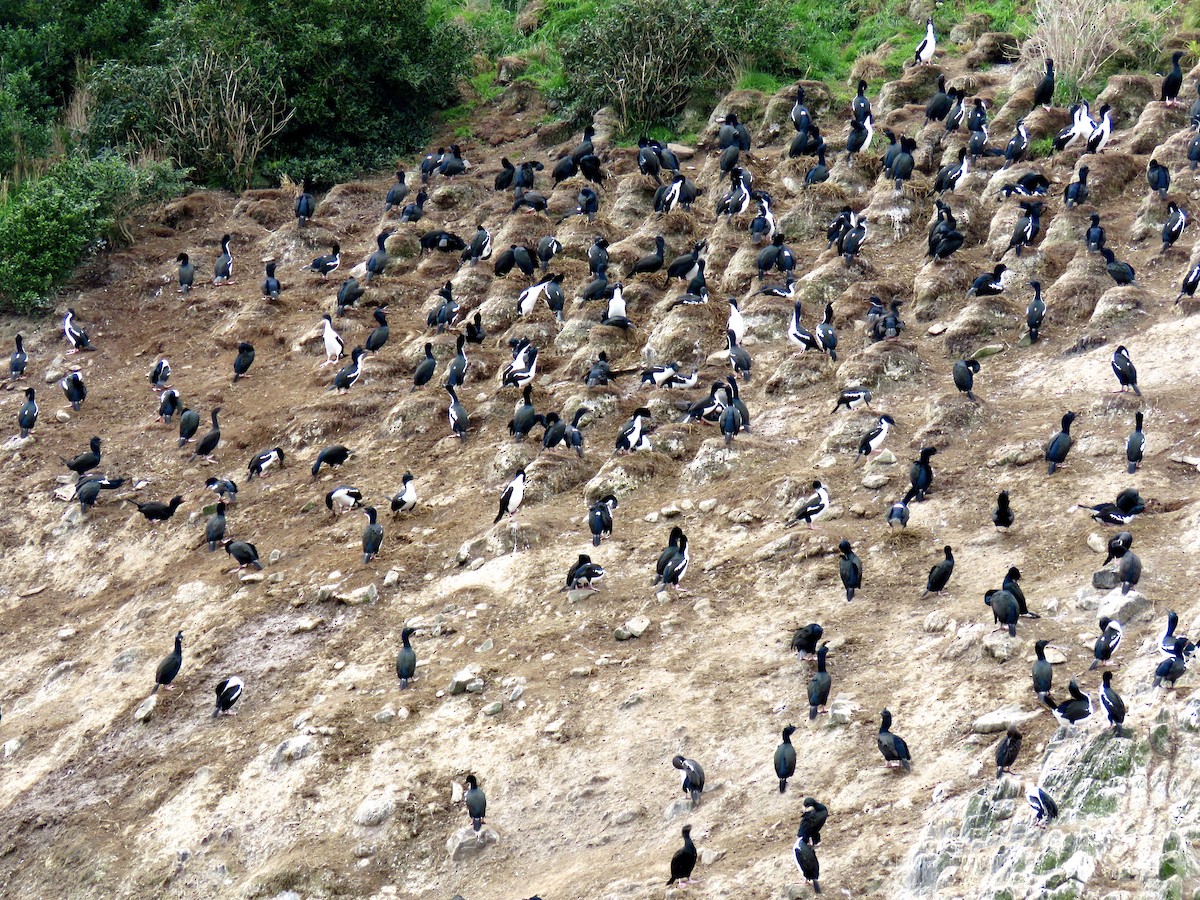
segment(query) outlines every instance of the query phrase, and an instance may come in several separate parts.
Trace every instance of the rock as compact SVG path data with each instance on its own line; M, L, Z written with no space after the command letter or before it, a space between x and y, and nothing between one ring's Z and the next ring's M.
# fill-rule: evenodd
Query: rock
M701 865L710 866L723 858L726 854L726 850L718 850L710 848L705 848L699 851L699 861Z
M151 718L157 706L158 698L158 694L152 694L143 701L135 711L134 716L135 721L145 723Z
M465 685L465 691L468 693L482 693L485 687L485 681L481 678L474 678Z
M477 856L483 852L486 848L499 842L499 835L491 826L484 825L479 832L474 832L471 826L464 826L455 831L447 840L446 847L447 852L452 860L457 862Z
M494 701L483 708L482 713L487 716L494 716L500 714L504 708L502 701Z
M390 708L385 708L374 715L374 721L380 724L387 724L395 719L395 712Z
M399 572L394 569L390 569L385 575L383 582L384 587L393 587L399 582Z
M891 480L891 476L886 474L879 473L867 475L862 479L862 487L873 490L884 487Z
M374 583L351 591L347 593L338 593L333 596L336 601L349 606L355 606L374 603L378 598L378 589Z
M395 809L394 802L390 797L383 795L370 797L362 801L353 815L353 822L358 825L366 827L375 827L382 824L391 817Z
M65 641L70 639L76 635L76 629L69 627L64 627L58 631L56 635L59 640Z
M682 511L678 504L672 503L660 509L660 515L665 519L672 519L678 517L682 514Z
M624 622L624 627L632 637L640 637L649 627L651 623L649 618L645 616L636 616Z
M273 767L277 767L286 762L294 762L310 755L315 749L312 738L307 735L301 735L284 740L277 748L272 758L271 763Z
M1088 535L1087 542L1088 547L1094 552L1099 553L1106 553L1108 541L1106 536L1099 532L1093 532Z
M946 630L949 624L949 618L945 613L939 610L934 610L927 615L923 622L923 630L927 633L936 633Z
M543 732L547 734L556 734L560 732L564 724L563 719L557 719L544 726Z
M55 418L57 422L64 424L68 423L71 419L70 415L67 411L59 409L55 414Z
M575 667L570 670L570 677L583 678L590 677L593 673L593 669L590 667Z
M581 588L572 590L567 592L567 598L570 603L579 603L593 596L597 592L593 589L589 588Z
M703 513L708 513L713 511L717 507L719 500L711 498L710 499L706 499L699 502L698 507L699 511Z
M1135 589L1131 589L1128 594L1122 594L1119 589L1115 589L1101 599L1097 612L1098 618L1107 617L1117 621L1127 628L1132 623L1143 617L1150 609L1151 605L1147 598Z
M614 631L614 639L618 641L629 641L634 636L625 628L623 626L619 626Z
M292 633L308 633L325 624L326 620L322 617L314 616L307 616L297 621L292 629Z
M240 576L239 581L242 583L257 583L265 581L265 574L261 572L248 572Z
M853 704L848 699L842 698L835 698L831 703L829 707L829 714L830 722L834 724L848 724L852 721L853 715Z
M273 549L268 556L268 563L273 565L281 560L283 555L282 551L278 549Z
M1011 638L1006 631L1002 632L993 630L984 635L982 642L985 653L1002 662L1012 658L1016 654L1018 647L1017 639Z
M885 448L876 455L872 460L875 464L886 465L891 465L897 463L897 456L890 450Z
M1061 867L1062 872L1067 878L1086 883L1094 876L1096 868L1096 861L1091 855L1083 851L1078 851L1069 858Z
M680 798L671 802L664 811L663 817L665 821L671 821L679 817L690 815L693 810L691 800L686 798Z
M19 738L13 738L4 743L3 748L3 757L6 759L13 757L18 752L22 745L22 740Z
M1116 587L1120 584L1117 571L1112 569L1102 569L1095 572L1092 577L1092 586L1099 590L1110 590Z
M1006 731L1011 725L1020 726L1037 718L1040 713L1036 710L1026 710L1016 705L1009 705L979 717L973 722L972 729L977 734L990 734Z

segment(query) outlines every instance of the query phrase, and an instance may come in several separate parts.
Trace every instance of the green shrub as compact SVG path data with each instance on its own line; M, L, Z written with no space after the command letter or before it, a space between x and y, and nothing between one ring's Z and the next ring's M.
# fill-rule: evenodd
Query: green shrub
M110 155L91 159L78 156L67 157L45 175L25 182L0 210L0 278L5 308L25 313L45 307L53 290L63 282L86 254L125 233L125 219L135 208L179 191L183 175L164 162L132 166L119 156Z

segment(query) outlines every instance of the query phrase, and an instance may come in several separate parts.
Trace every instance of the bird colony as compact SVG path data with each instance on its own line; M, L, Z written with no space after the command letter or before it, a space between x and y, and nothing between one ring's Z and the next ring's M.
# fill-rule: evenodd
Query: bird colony
M1096 743L1154 748L1153 730L1198 714L1186 692L1192 655L1196 467L1194 295L1200 280L1187 214L1200 182L1200 89L1176 52L1165 76L1115 78L1101 95L1058 106L1054 68L945 56L932 22L900 79L838 103L825 85L806 81L778 95L730 94L694 149L645 139L619 148L602 113L576 138L532 122L496 163L483 145L438 148L384 183L183 198L153 216L133 250L104 257L53 327L19 327L5 382L14 436L3 446L8 498L0 724L5 881L16 896L283 896L541 897L676 896L1081 896L1102 881L1115 897L1151 896L1158 860L1121 856L1117 807L1093 814L1083 799ZM933 824L981 804L1011 803L951 865L928 861ZM1088 865L1008 868L990 882L964 858L1009 843L1035 853L1085 846ZM1195 877L1186 848L1166 880ZM1158 810L1184 801L1167 782Z

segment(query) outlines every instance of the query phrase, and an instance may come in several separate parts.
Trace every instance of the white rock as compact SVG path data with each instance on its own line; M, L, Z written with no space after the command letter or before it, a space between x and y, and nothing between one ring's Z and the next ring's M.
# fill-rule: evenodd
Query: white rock
M54 498L63 502L69 502L75 497L75 490L74 485L65 485L56 489L53 493Z
M699 502L698 507L699 511L703 513L708 513L713 511L718 505L718 500L714 498L706 499Z
M369 797L362 801L353 815L353 822L358 825L366 827L375 827L384 823L394 812L394 802L388 795L378 795L380 796Z
M470 826L464 826L453 833L448 839L446 845L447 852L453 861L461 861L479 855L489 846L499 842L499 836L496 830L485 824L478 833L474 832Z
M385 587L393 587L399 582L399 572L394 569L390 569L385 575L383 582Z
M390 708L384 708L374 715L374 721L380 724L387 724L395 719L395 712Z
M464 789L462 785L456 781L451 783L451 800L452 804L457 804L462 802L464 794Z
M1107 553L1107 538L1103 533L1097 532L1090 532L1087 538L1087 545L1093 552L1100 553Z
M147 722L155 711L158 700L158 694L152 694L143 701L135 711L134 716L135 721L142 722Z
M1119 588L1115 588L1101 599L1097 612L1098 618L1106 617L1117 621L1127 628L1130 624L1139 620L1150 610L1150 604L1147 598L1135 589L1131 589L1128 594L1122 594Z
M891 465L897 463L897 456L890 450L885 448L876 455L873 460L874 463L884 465Z
M70 627L64 627L57 632L58 639L65 641L75 636L76 630Z
M1010 637L1007 631L1003 632L992 630L984 635L982 642L984 651L991 656L999 661L1006 661L1014 656L1018 650L1018 639Z
M315 748L312 738L307 735L301 735L284 740L277 748L272 758L272 765L277 767L285 762L294 762L311 754Z
M70 413L61 409L56 411L55 416L56 421L63 424L68 423L71 419Z
M852 721L853 715L853 705L848 699L838 698L832 701L829 707L829 714L830 722L836 724L848 724Z
M307 616L297 621L292 629L292 633L308 633L325 624L326 620L322 617L316 616Z
M462 694L466 692L470 683L475 680L481 670L480 666L472 664L457 672L452 678L449 690L452 695Z
M3 748L3 757L6 759L10 758L18 752L22 745L22 740L19 738L13 738L4 743Z
M990 734L1006 731L1010 725L1020 726L1037 718L1040 713L1036 710L1028 710L1016 705L1009 705L976 718L972 726L973 731L980 734Z
M940 610L934 610L927 615L923 622L923 630L927 633L935 633L945 631L949 624L949 619L947 615Z
M1083 851L1078 851L1069 858L1061 867L1062 872L1069 878L1085 883L1093 877L1096 867L1096 861L1092 856Z
M632 637L640 637L649 627L651 623L648 617L639 615L628 620L624 623L624 627Z
M861 483L863 487L871 490L881 488L887 484L891 480L891 476L883 473L876 473L864 476Z

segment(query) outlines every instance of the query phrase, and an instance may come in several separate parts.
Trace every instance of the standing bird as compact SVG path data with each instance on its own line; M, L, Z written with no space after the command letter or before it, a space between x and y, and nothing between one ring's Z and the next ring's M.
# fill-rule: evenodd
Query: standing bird
M821 890L819 883L819 863L813 846L797 838L793 848L793 855L797 866L803 879L812 883L814 893L819 894Z
M1046 313L1046 305L1042 298L1040 281L1030 281L1030 285L1034 290L1034 297L1029 304L1026 311L1026 323L1029 331L1030 343L1036 343L1039 336L1039 331L1044 321Z
M243 541L232 541L225 544L226 553L238 563L238 570L249 566L257 570L263 569L257 549L253 544Z
M1114 559L1121 559L1129 550L1133 541L1132 533L1128 531L1121 531L1109 539L1106 558L1103 564L1107 565Z
M1111 366L1120 386L1119 393L1124 392L1131 387L1135 394L1140 396L1141 392L1137 384L1137 371L1129 356L1129 352L1126 347L1122 345L1117 348L1112 357Z
M796 727L789 724L782 730L782 741L776 748L773 761L775 772L779 780L779 792L782 794L786 792L788 779L794 776L796 764L796 753L791 741L791 735L796 731Z
M1045 458L1048 463L1048 474L1053 475L1058 468L1064 466L1067 456L1072 445L1072 438L1070 434L1070 428L1076 417L1076 413L1068 411L1062 418L1060 432L1055 435L1047 446L1045 453Z
M392 514L408 513L414 509L418 501L418 495L413 484L414 476L407 471L402 478L402 489L390 500Z
M279 446L260 452L252 457L248 465L248 480L252 480L255 476L266 477L268 470L277 464L282 469L285 464L285 454Z
M234 375L233 380L235 383L242 378L249 377L248 372L254 361L255 357L255 349L253 345L248 342L243 341L238 343L238 351L233 364Z
M216 686L215 691L216 699L214 708L211 718L215 719L222 714L234 715L232 708L243 693L244 683L240 677L232 676L219 682Z
M608 494L590 507L588 518L593 546L600 546L603 536L612 536L612 512L618 505L618 500L614 495Z
M410 641L411 636L416 632L416 628L404 627L401 634L402 646L396 657L396 672L400 682L401 689L406 689L415 677L417 666L417 658Z
M799 841L815 847L820 843L820 832L828 817L828 808L813 797L806 797L803 802L804 809L797 835Z
M404 171L396 171L396 181L389 189L385 199L385 212L390 212L394 207L402 205L404 200L408 193L409 188L405 180L406 176Z
M1102 676L1102 686L1100 692L1101 703L1106 712L1109 722L1112 726L1116 736L1122 736L1122 727L1126 713L1126 708L1123 700L1112 686L1112 671L1105 671Z
M1118 577L1120 581L1122 595L1128 594L1131 588L1136 587L1142 574L1142 565L1139 557L1132 550L1128 550L1122 557L1118 570Z
M163 503L159 501L140 502L131 498L126 498L127 501L137 506L140 514L149 522L153 524L170 519L184 500L181 496L177 495L168 503Z
M303 180L302 192L297 197L294 204L295 217L300 228L306 227L315 212L316 202L311 190L311 181L306 175Z
M471 821L473 831L479 832L484 822L484 817L486 813L486 797L483 791L478 786L478 781L474 775L467 775L466 782L468 788L464 795L463 802Z
M1069 209L1080 205L1087 201L1089 194L1087 180L1090 170L1088 166L1080 166L1076 180L1070 182L1064 190L1064 206Z
M1125 261L1117 260L1113 251L1106 247L1100 251L1106 265L1106 271L1116 284L1120 286L1132 285L1137 286L1135 267Z
M280 282L276 275L276 263L272 261L266 264L264 268L264 279L261 285L261 294L271 300L277 300L281 293L282 287Z
M361 287L358 281L354 276L349 276L339 288L336 301L338 317L344 316L347 307L354 306L365 293L365 288Z
M413 372L413 384L410 393L430 382L436 370L436 360L432 351L434 345L428 341L424 346L424 357Z
M677 754L671 761L674 768L683 772L682 785L682 792L690 797L691 808L695 809L699 807L705 782L705 775L701 766L697 761Z
M1162 230L1162 246L1159 252L1164 253L1178 241L1188 224L1189 218L1185 210L1182 209L1172 200L1168 205L1168 215Z
M1151 686L1156 688L1161 686L1164 680L1168 682L1167 689L1173 689L1177 680L1186 673L1185 651L1188 643L1187 639L1183 637L1176 637L1170 656L1160 662L1156 668Z
M10 379L15 380L24 377L27 361L27 355L24 348L22 335L18 334L14 338L15 344L15 348L9 359Z
M831 678L826 669L826 662L828 651L828 642L823 642L816 653L817 668L809 682L807 689L809 705L809 721L815 720L819 714L827 712L828 699L831 688Z
M385 307L377 307L372 315L377 325L368 336L365 345L366 352L377 353L386 343L389 337L390 331Z
M918 502L923 502L932 482L934 475L930 462L931 457L937 453L937 449L933 447L925 447L920 451L919 458L913 462L910 471L910 482L912 487L916 492L915 496Z
M222 409L218 407L211 410L211 428L201 439L194 452L192 458L203 457L211 462L221 439L221 433L218 422L218 414Z
M890 427L895 424L894 419L889 415L885 414L880 416L876 425L864 435L859 445L855 460L856 465L861 458L866 457L881 450L889 432Z
M1008 506L1008 491L1002 491L996 495L996 509L992 510L991 519L991 523L998 528L1012 528L1015 519L1012 506Z
M21 438L28 438L36 425L39 413L39 409L35 399L35 389L27 388L24 393L25 401L18 413L18 422Z
M174 650L161 660L156 670L155 683L152 693L157 693L160 687L167 690L180 671L182 663L182 650L183 632L179 631L174 638Z
M592 561L590 556L586 554L579 554L578 559L569 569L564 586L560 588L560 592L584 589L596 591L600 589L594 586L594 582L604 577L604 569Z
M345 340L337 333L332 324L332 318L328 313L322 316L323 324L322 339L326 357L321 366L336 364L338 360L345 356Z
M1049 695L1052 685L1053 673L1052 664L1045 658L1045 648L1050 645L1049 641L1043 639L1035 642L1036 659L1032 668L1032 678L1033 688L1040 702L1053 709L1054 704Z
M62 460L67 468L73 471L78 475L82 475L99 465L101 458L101 439L94 435L89 441L89 450L82 453L70 460Z
M1144 415L1140 411L1135 414L1135 429L1128 437L1126 443L1126 452L1129 474L1135 474L1143 461L1146 444L1146 440L1143 430Z
M340 267L340 244L334 241L331 245L330 253L313 258L311 262L302 267L322 276L323 279L327 279L329 275Z
M804 520L809 528L813 528L813 523L828 511L830 503L830 494L828 490L818 479L812 482L813 493L804 499L789 521L784 526L790 527Z
M1011 637L1016 637L1019 617L1019 607L1013 595L1006 589L999 590L989 590L985 592L984 601L993 611L994 621L1000 626L999 630L1007 629Z
M1179 615L1173 610L1167 613L1167 625L1159 641L1159 651L1163 656L1168 657L1175 655L1175 641L1178 636L1173 633L1178 625ZM1185 644L1182 651L1185 656L1192 656L1196 651L1196 645L1185 638Z
M903 739L891 733L892 715L889 710L883 709L881 716L881 723L877 738L877 745L885 761L886 767L902 766L907 772L911 772L911 755L909 749Z
M1172 55L1172 68L1163 79L1160 96L1160 102L1164 102L1171 106L1176 105L1178 96L1182 85L1183 74L1179 63L1185 51L1175 51Z
M1096 213L1092 213L1090 217L1090 223L1085 232L1085 241L1089 253L1097 253L1104 249L1106 241L1106 231L1100 223L1100 216Z
M233 259L230 247L231 238L230 234L224 234L220 241L221 251L214 265L214 279L213 284L217 286L224 286L233 283Z
M697 850L691 838L691 825L685 825L682 829L682 834L684 845L673 854L670 863L670 878L667 887L677 883L684 884L689 882L698 858Z
M82 403L87 398L87 388L80 373L74 371L60 382L60 386L63 390L66 398L74 411L79 411Z
M955 563L951 546L947 545L943 548L944 556L943 560L931 567L928 575L926 588L922 598L931 593L941 595L954 571Z
M992 272L981 274L975 278L968 292L967 297L980 296L993 296L1001 294L1004 290L1003 277L1008 268L1003 264L997 264Z
M979 372L981 367L978 360L959 360L953 365L952 375L955 386L960 392L965 394L972 402L979 403L978 398L973 394L974 376Z
M1004 773L1012 774L1011 767L1015 762L1020 751L1023 736L1015 726L1010 725L1005 736L997 747L995 755L997 769L995 778L1000 779Z
M367 507L364 511L369 523L364 530L362 537L363 563L368 564L380 551L383 540L383 525L377 522L377 513L375 507Z
M916 48L914 56L914 64L921 65L926 65L930 63L934 55L936 48L936 37L932 16L927 18L925 37L919 43Z
M217 545L223 541L226 529L226 505L223 501L219 501L215 512L206 523L205 534L209 552L215 552Z
M1033 102L1034 107L1040 105L1048 109L1052 102L1055 90L1055 80L1054 61L1050 58L1045 58L1045 72L1035 91Z
M193 286L195 277L195 267L190 261L189 254L181 252L175 259L178 264L178 282L180 287L178 292L186 295Z
M376 236L377 249L366 260L367 282L369 285L375 276L385 274L389 259L385 243L393 232L385 231Z
M842 539L839 544L840 557L839 568L840 577L846 591L846 598L848 602L852 601L856 590L862 587L862 564L860 559L853 551L852 546L849 541Z
M96 349L91 346L88 334L75 323L76 311L70 307L65 314L62 327L64 335L71 347L67 352L67 356L80 351L92 351Z
M1147 181L1151 191L1157 193L1161 199L1166 199L1170 186L1171 179L1169 169L1161 164L1155 159L1151 159L1147 168Z
M889 508L886 519L890 531L896 524L900 525L902 529L906 529L910 516L908 505L911 500L912 492L911 490L901 499L894 502Z
M499 503L499 510L493 524L499 523L505 515L513 516L521 504L523 499L526 476L525 470L521 469L515 475L502 493Z
M632 413L631 417L621 428L615 441L615 449L620 452L630 452L650 448L649 440L645 432L645 420L651 416L650 410L644 407L640 407Z
M1027 800L1034 814L1034 823L1036 827L1044 828L1054 819L1058 816L1058 808L1053 798L1036 784L1030 783L1027 789Z
M450 396L448 411L449 424L453 433L466 442L469 423L469 415L459 400L453 386L447 384L445 388Z
M800 659L808 659L815 654L818 643L823 635L823 629L818 623L811 623L799 629L793 634L790 644L790 649L795 650Z

